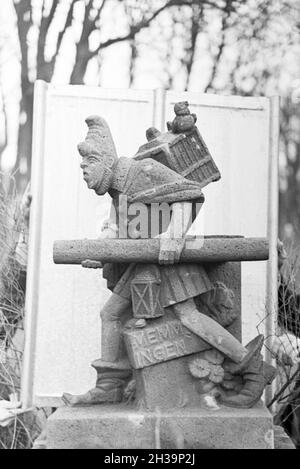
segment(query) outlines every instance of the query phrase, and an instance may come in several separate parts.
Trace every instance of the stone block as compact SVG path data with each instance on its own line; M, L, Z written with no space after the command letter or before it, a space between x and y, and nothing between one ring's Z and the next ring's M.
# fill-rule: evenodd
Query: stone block
M136 388L136 399L139 404L148 410L163 409L171 409L180 408L188 405L199 407L202 401L202 397L197 391L197 380L192 375L189 370L188 365L189 356L176 359L139 370L135 370Z
M177 358L208 349L210 347L207 342L203 341L196 335L183 326L180 320L175 318L171 313L166 313L164 317L156 320L149 320L146 327L139 329L124 329L123 334L130 363L134 369L144 368Z
M128 449L132 448L141 449L273 449L274 443L272 417L263 404L260 403L251 409L238 409L222 407L217 410L201 409L197 408L179 409L167 412L143 412L122 404L74 408L62 407L49 417L47 425L47 449Z

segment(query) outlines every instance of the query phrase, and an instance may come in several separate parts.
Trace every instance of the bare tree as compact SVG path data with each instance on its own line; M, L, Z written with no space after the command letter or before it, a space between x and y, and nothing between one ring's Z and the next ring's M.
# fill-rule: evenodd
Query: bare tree
M203 4L196 4L192 6L190 25L188 45L186 49L186 56L184 61L184 65L186 69L186 79L185 90L188 90L190 83L190 79L193 65L196 53L197 38L203 24L204 9Z
M117 43L127 42L131 46L130 75L130 85L133 81L135 64L138 53L136 38L139 33L149 27L163 12L172 10L177 7L185 7L191 9L193 27L190 59L187 62L186 66L190 73L192 67L194 46L197 36L199 15L204 7L221 11L226 7L226 0L156 0L155 2L148 0L139 1L135 0L73 0L69 1L63 24L57 34L55 46L51 58L46 57L45 50L50 37L53 41L53 28L62 5L66 6L66 0L40 1L41 12L39 21L35 19L33 2L29 0L14 0L17 17L18 32L21 50L22 82L21 117L19 132L18 155L17 168L23 158L27 159L30 165L33 101L33 76L29 61L29 36L33 27L38 29L36 51L35 78L51 82L67 31L73 27L77 9L83 8L82 26L79 39L75 43L75 51L74 63L70 78L70 84L83 84L89 61L98 57L101 51ZM101 39L101 30L107 9L111 9L112 16L116 7L122 8L126 19L127 26L122 34L117 34ZM91 47L91 37L94 32L99 32L99 40L96 46ZM232 4L240 2L232 0Z
M17 18L18 32L21 51L22 83L21 118L20 120L17 168L25 158L30 165L33 104L33 82L35 78L51 82L56 71L60 65L59 59L63 54L64 42L70 31L74 31L80 22L80 32L74 40L74 51L73 64L69 79L70 84L83 84L89 62L96 59L100 68L102 63L101 53L114 44L127 43L130 52L128 66L129 85L132 86L136 73L136 65L140 55L140 33L155 26L166 14L171 21L174 37L165 38L163 21L161 28L161 35L157 40L158 46L164 50L163 65L165 71L162 86L173 87L178 68L183 78L182 89L189 89L194 72L195 60L201 60L201 54L196 46L200 34L207 34L209 46L206 52L211 59L211 64L206 85L201 91L223 91L240 94L264 94L271 80L280 72L266 62L262 67L258 59L264 47L271 56L278 46L278 41L267 37L276 13L276 5L280 4L285 13L292 6L281 0L274 1L226 0L133 0L53 0L48 1L40 0L40 16L35 13L32 0L14 0ZM226 54L229 48L236 51L236 60L225 69L228 76L220 88L219 77L224 75L224 63L226 66ZM209 29L212 13L219 19L220 29L213 32ZM111 35L103 34L108 16L107 11L112 19ZM118 21L113 17L117 8L122 18L122 26L118 27ZM55 35L54 31L58 15L61 19L59 29ZM49 42L54 43L51 56L46 52ZM183 34L181 38L176 37L180 21ZM35 65L32 64L32 50L35 50ZM156 47L152 44L151 34L149 34L149 47ZM181 41L182 45L179 53L177 44ZM236 37L236 42L232 43L232 37ZM35 39L31 38L35 29ZM179 63L174 67L174 60Z
M243 15L238 15L238 21L234 21L227 29L227 35L232 29L234 23L234 32L236 40L236 60L232 63L228 79L222 88L217 89L213 80L206 88L246 96L265 96L277 94L281 95L280 134L280 167L279 218L279 230L281 238L285 238L285 226L293 227L293 241L298 245L300 241L300 218L299 214L300 200L300 135L299 90L298 94L298 100L293 100L293 83L299 75L299 67L295 67L300 50L299 31L300 8L298 2L274 2L270 0L258 2L255 9L245 10ZM217 76L219 72L222 56L226 51L226 39L222 54L217 54L212 75ZM293 55L295 59L295 65L293 61Z
M226 33L229 27L232 12L235 11L233 7L233 0L226 0L226 4L221 18L221 22L220 41L217 48L217 52L213 58L213 64L208 82L206 86L204 91L206 92L211 89L213 89L213 85L218 69L219 64L226 44Z
M284 172L281 176L280 195L279 199L280 207L280 234L283 240L286 234L284 229L288 225L293 226L294 241L298 244L300 240L300 213L299 211L300 203L300 120L299 103L293 101L291 97L282 98L281 107L280 134L281 136L281 153L284 155L286 163L284 168Z
M0 153L2 157L0 161L0 168L3 170L8 169L15 158L18 138L18 127L16 124L19 115L20 83L19 73L20 69L19 62L20 54L18 41L16 35L15 22L13 4L9 2L0 4L0 16L1 20L0 37L0 100L1 126L3 129L0 139Z

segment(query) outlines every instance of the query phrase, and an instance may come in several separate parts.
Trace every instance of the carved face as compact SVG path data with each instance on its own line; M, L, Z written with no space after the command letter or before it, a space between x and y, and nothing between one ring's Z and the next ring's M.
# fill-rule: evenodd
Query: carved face
M93 155L83 156L80 166L83 171L83 178L86 182L89 189L93 189L98 195L102 195L106 193L109 187L108 186L109 172L107 172L106 164L105 159L101 160Z
M186 101L182 101L184 102L179 102L175 104L174 108L175 114L179 116L180 115L189 115L190 113L190 111L188 107L188 102Z

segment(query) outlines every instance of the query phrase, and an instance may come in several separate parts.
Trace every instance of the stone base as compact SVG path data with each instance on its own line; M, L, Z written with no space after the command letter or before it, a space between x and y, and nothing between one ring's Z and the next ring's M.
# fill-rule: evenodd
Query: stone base
M274 443L272 416L260 402L258 405L250 409L238 409L222 407L216 410L189 408L160 413L140 411L134 408L123 404L117 405L108 405L74 408L62 407L49 417L47 425L47 449L154 449L273 449Z

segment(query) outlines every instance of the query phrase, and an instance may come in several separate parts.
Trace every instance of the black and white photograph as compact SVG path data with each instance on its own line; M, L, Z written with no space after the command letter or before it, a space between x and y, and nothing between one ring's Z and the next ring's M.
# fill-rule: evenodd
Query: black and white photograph
M300 448L300 0L0 0L0 450L99 449L101 464L133 467L145 464L174 464L187 467L201 464L201 450L288 450Z

